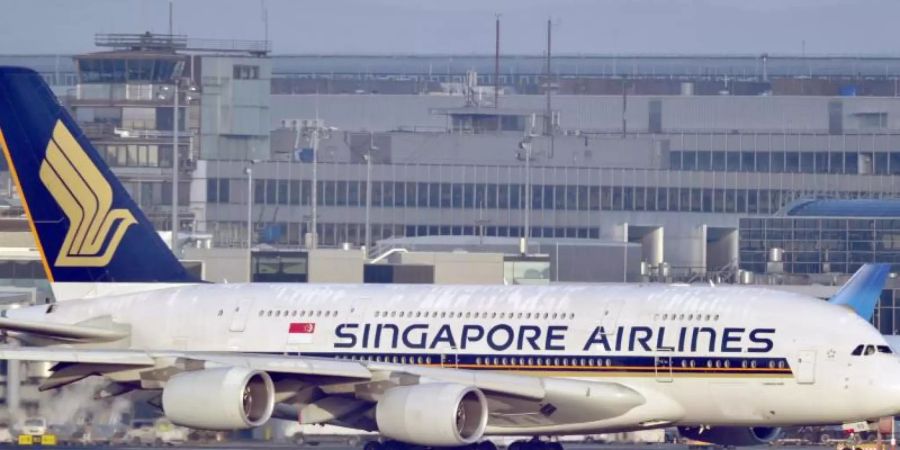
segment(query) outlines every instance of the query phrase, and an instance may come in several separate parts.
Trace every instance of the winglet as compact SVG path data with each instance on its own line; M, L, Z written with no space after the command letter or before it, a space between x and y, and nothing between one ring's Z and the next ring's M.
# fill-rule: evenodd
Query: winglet
M855 311L858 315L867 320L871 319L890 271L891 265L882 263L874 264L870 263L862 266L840 289L829 301L832 304L845 306Z

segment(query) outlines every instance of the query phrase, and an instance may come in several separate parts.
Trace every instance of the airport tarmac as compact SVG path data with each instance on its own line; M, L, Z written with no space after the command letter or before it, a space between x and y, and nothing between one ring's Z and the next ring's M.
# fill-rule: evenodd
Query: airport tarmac
M243 441L223 444L207 445L187 445L165 446L160 448L177 448L181 450L275 450L298 449L333 450L358 450L362 447L350 447L346 445L326 444L300 446L288 443L275 443L263 441ZM607 444L585 443L565 443L565 450L688 450L688 446L679 444ZM66 450L147 450L155 447L149 446L95 446L65 445ZM767 450L823 450L835 448L832 446L766 446ZM11 445L2 445L0 449L15 448L20 449L29 447Z

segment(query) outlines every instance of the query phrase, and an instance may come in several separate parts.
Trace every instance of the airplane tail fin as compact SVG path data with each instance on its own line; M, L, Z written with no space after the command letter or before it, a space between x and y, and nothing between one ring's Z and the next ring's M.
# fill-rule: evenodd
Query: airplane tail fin
M890 264L876 263L869 263L862 266L839 290L834 296L829 299L829 303L845 306L853 310L860 316L867 320L871 320L891 268Z
M185 269L161 239L141 210L134 202L68 113L61 105L39 74L30 69L13 67L0 67L0 143L34 235L48 279L52 282L161 282L179 283L198 282Z

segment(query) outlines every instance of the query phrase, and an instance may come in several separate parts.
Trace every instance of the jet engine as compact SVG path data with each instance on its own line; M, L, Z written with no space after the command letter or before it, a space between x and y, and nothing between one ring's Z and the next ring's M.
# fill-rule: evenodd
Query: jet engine
M690 439L725 446L750 446L767 444L778 437L782 429L775 427L713 427L709 428L701 427L679 427L678 430L681 436Z
M487 402L483 393L475 387L449 383L430 383L420 385L395 387L386 391L376 406L376 422L380 433L389 438L412 444L447 447L468 445L480 440L486 428L488 416Z
M270 376L265 372L239 367L224 367L204 370L182 372L173 376L167 381L162 394L162 405L166 416L175 424L195 428L214 430L231 430L252 428L263 424L271 417L274 406L274 386Z

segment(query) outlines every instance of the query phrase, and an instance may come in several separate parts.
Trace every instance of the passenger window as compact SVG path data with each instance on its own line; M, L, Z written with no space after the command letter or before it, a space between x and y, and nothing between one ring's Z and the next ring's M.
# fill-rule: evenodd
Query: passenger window
M878 352L881 353L891 354L893 353L890 347L885 345L879 345L878 347L877 345Z

